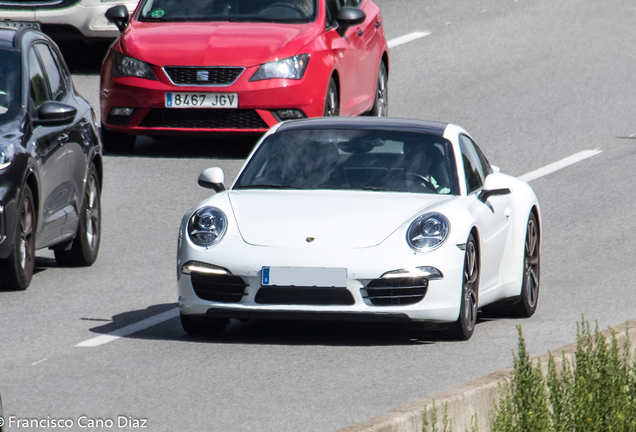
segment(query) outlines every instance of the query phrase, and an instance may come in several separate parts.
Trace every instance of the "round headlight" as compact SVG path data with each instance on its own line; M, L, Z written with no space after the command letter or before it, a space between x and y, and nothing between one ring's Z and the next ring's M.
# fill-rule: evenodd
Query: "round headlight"
M227 219L225 215L220 209L213 207L204 207L197 210L190 219L188 226L188 232L190 237L194 243L200 246L210 246L220 241L225 233L227 226Z
M427 213L416 218L408 229L407 236L407 240L411 248L419 252L428 252L436 249L442 245L448 236L450 229L450 225L448 219L440 213Z

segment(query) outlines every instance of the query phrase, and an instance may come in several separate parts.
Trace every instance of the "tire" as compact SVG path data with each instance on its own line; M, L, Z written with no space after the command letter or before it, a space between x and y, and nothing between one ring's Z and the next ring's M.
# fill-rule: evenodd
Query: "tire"
M199 336L217 336L221 335L229 324L229 319L223 318L209 318L205 317L191 316L180 314L181 323L184 330L188 335Z
M460 306L460 312L458 320L452 324L450 331L456 339L465 341L470 339L473 335L477 319L477 312L479 285L479 275L480 271L479 256L474 236L470 233L466 245L462 281L462 292Z
M330 116L340 116L339 105L339 98L338 89L336 85L335 81L333 77L331 77L328 84L325 101L323 116L327 117Z
M384 62L381 62L377 80L373 107L367 114L367 116L378 117L388 117L388 74Z
M130 153L134 150L136 138L136 136L118 132L109 131L102 126L101 131L101 137L105 153Z
M35 259L36 233L37 226L33 194L29 186L25 184L20 199L20 207L18 219L16 223L16 230L14 240L14 249L8 258L4 260L0 260L0 288L7 290L24 290L28 288L33 277Z
M519 302L512 307L512 312L515 317L524 318L529 318L535 313L538 304L540 283L540 236L538 224L536 217L534 213L530 213L527 225L526 238L524 244L524 267L521 293Z
M80 215L80 219L76 235L70 250L54 250L55 256L58 265L64 267L82 267L91 266L96 260L98 255L101 237L101 190L97 170L94 164L91 164Z

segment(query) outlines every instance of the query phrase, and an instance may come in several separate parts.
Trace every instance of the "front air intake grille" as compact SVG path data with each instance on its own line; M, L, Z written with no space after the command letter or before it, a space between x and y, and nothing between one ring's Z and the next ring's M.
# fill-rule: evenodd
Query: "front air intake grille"
M177 85L212 86L228 86L232 84L237 80L245 68L236 67L165 67L164 70L172 82Z
M255 298L255 302L260 304L277 305L317 305L321 306L334 305L354 305L354 300L350 292L346 288L288 287L263 287L259 289Z
M246 130L259 129L268 129L268 126L258 114L255 110L243 109L170 109L160 108L158 109L151 109L141 122L140 127L157 128L209 129L242 129Z
M427 291L428 283L428 279L421 277L414 277L410 278L401 278L377 279L370 282L365 289L366 295L363 294L363 298L367 299L375 306L400 306L411 305L420 302L424 297Z
M238 303L246 294L245 289L248 285L240 277L234 276L206 275L198 274L191 274L191 281L196 296L204 300L226 303Z

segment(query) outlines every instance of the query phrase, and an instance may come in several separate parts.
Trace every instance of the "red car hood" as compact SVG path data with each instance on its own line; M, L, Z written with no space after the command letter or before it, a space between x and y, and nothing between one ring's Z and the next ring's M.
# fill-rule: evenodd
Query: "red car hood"
M302 24L211 22L199 23L188 22L147 23L135 21L122 36L121 45L125 54L158 66L236 66L251 67L267 62L285 58L298 54L301 49L319 35L320 30L316 23Z

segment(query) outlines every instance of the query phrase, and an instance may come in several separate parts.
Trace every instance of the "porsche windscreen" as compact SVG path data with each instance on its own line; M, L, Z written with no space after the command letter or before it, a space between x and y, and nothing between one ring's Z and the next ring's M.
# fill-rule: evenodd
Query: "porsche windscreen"
M0 50L0 125L5 124L15 119L19 112L21 102L20 79L21 75L20 54L12 51Z
M290 189L367 190L459 195L459 189L451 143L441 137L422 133L375 130L309 130L305 129L280 132L268 136L251 159L233 189Z
M251 22L306 23L316 19L316 0L199 0L195 1L189 0L146 0L141 7L138 20L143 22L164 21L216 21Z

